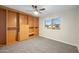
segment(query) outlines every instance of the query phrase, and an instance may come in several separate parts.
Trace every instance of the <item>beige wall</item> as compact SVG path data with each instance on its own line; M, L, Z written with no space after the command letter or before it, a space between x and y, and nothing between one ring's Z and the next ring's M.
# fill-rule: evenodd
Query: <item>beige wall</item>
M77 8L73 9L67 10L66 11L58 12L50 15L44 16L46 17L41 17L40 20L39 24L40 22L39 28L40 26L40 33L39 31L40 36L41 36L55 40L63 42L69 44L73 45L78 46L78 38L77 40L78 35L77 32L78 34L77 29L77 22L78 24L77 17ZM57 16L60 16L62 18L61 21L61 30L54 30L48 29L45 27L45 23L44 22L46 18L52 18Z

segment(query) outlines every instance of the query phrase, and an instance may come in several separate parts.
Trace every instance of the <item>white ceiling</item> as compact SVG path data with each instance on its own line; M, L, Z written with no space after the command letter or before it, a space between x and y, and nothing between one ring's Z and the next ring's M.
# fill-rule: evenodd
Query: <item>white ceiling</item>
M38 5L39 10L41 8L45 8L47 10L43 11L42 12L39 16L45 16L45 15L53 13L62 11L75 8L77 6L75 5ZM30 10L33 10L32 5L4 5L7 7L15 9L21 11L28 13L33 15L33 12Z

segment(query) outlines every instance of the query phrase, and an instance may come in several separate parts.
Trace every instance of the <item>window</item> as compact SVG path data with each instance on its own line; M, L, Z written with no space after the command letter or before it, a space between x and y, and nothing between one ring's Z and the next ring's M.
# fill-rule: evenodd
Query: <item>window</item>
M61 17L57 17L50 19L46 19L45 22L45 27L47 27L49 29L59 30L60 28L61 21Z

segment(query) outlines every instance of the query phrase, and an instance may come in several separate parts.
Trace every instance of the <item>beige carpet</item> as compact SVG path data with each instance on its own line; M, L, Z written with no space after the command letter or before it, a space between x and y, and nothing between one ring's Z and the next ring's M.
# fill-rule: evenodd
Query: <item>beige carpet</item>
M6 46L0 47L0 53L77 53L78 52L77 47L63 43L53 40L48 39L46 38L40 37L36 37L34 38L20 42L18 42L15 44L8 46Z

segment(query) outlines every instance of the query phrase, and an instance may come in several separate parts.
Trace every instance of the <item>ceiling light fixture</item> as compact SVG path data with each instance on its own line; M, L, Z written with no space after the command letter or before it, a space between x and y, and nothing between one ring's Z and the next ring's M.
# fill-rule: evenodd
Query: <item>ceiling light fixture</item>
M37 11L32 12L36 15L38 15L40 13Z

